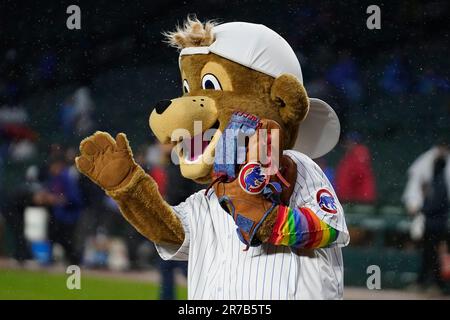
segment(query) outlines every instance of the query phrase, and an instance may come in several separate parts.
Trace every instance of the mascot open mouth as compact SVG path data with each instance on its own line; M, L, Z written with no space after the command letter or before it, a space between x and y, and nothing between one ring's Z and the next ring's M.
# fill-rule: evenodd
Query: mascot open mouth
M177 142L178 155L182 161L187 164L194 163L199 163L203 159L203 155L207 152L213 152L217 141L219 136L218 131L220 124L219 120L215 120L217 121L209 128L208 128L200 134L195 135L192 137L183 137L181 141ZM215 154L211 154L212 156Z

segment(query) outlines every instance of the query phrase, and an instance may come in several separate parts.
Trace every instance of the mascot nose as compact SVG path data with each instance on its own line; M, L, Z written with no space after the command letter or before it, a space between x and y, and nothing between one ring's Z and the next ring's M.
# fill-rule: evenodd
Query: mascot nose
M161 114L169 107L172 102L171 100L163 99L165 100L161 100L156 104L155 109L156 113Z

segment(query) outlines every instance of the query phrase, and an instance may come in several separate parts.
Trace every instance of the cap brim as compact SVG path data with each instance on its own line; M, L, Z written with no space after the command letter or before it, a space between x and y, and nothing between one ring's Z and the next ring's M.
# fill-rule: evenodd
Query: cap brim
M313 159L318 158L328 153L335 147L339 140L340 132L340 122L334 110L325 102L316 98L310 98L310 109L307 116L304 121L300 124L297 138L293 148L295 150L303 153Z

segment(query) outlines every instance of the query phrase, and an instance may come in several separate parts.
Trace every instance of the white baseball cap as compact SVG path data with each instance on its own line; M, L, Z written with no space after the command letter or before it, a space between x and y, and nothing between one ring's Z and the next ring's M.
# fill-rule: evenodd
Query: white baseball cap
M231 22L215 26L212 30L215 40L211 45L199 47L188 47L181 50L180 55L207 54L212 53L249 68L276 78L282 74L287 73L294 75L303 85L303 78L300 64L291 46L278 34L264 25L241 22ZM310 98L310 110L304 121L300 124L297 138L293 149L301 152L312 158L321 157L333 149L339 140L340 130L340 122L334 110L325 102L316 98Z

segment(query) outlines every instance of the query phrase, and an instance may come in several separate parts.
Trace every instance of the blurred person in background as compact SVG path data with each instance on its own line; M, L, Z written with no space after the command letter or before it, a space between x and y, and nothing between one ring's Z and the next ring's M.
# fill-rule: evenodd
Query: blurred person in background
M342 203L349 203L372 204L376 201L376 183L372 167L372 161L370 151L368 147L362 143L362 138L360 134L356 132L352 132L345 137L344 146L346 153L337 166L335 180L337 194Z
M73 95L69 95L60 106L59 115L60 125L64 135L67 136L71 136L74 134L75 128L75 111L73 103Z
M80 174L75 165L75 158L78 152L76 148L68 147L64 154L67 165L67 171L71 178L72 179L77 181L83 205L80 211L80 216L75 227L75 238L74 251L80 253L80 260L84 260L83 252L85 251L87 242L89 238L95 236L98 230L110 230L109 226L115 221L117 220L105 206L104 201L106 196L101 188L88 182L86 177Z
M24 233L24 216L25 208L33 204L33 194L41 190L42 187L38 180L39 176L39 170L37 166L29 166L26 171L24 182L17 186L13 190L6 199L5 207L2 210L4 214L6 223L8 227L11 231L14 244L13 247L13 257L19 264L23 264L25 260L31 258L30 249Z
M94 102L92 98L90 89L86 86L82 86L76 90L73 96L73 104L76 120L76 134L80 136L84 136L91 133L94 129L95 125L93 118L93 114L95 107Z
M61 104L59 114L60 125L64 134L68 137L75 135L82 136L90 133L94 130L95 124L93 117L95 106L94 102L91 96L91 92L89 88L84 85L76 90L73 94L67 96Z
M48 169L48 175L44 189L35 193L33 199L35 204L49 207L52 213L50 225L50 239L52 243L59 243L64 249L66 258L70 264L79 264L79 255L75 246L75 228L81 212L82 204L82 200L78 180L71 172L70 167L66 162L65 154L61 152L55 152L50 159Z
M181 176L179 168L173 163L171 158L173 145L169 144L155 144L150 147L147 154L148 162L151 164L149 173L154 179L158 185L158 189L165 200L171 205L176 205L182 202L193 193L202 188L192 181ZM175 270L178 269L182 271L183 275L187 277L187 261L167 261L160 259L161 286L160 297L161 300L175 300Z
M415 216L423 215L424 221L422 241L423 239L422 263L415 289L423 290L427 288L430 292L437 293L442 293L445 288L445 284L441 276L440 249L442 243L447 240L448 227L447 226L450 196L450 145L447 138L441 137L434 147L421 155L415 160L408 170L408 181L403 195L403 199L408 213ZM428 282L430 273L432 276L431 283Z
M75 165L75 159L77 155L78 151L76 148L72 147L67 147L69 148L66 148L64 153L65 161L67 165L69 173L69 174L73 176L73 178L78 180L82 177L81 176Z
M19 162L31 159L37 153L36 142L38 135L29 125L29 117L28 112L23 105L18 104L16 105L4 105L0 107L0 156L7 157L12 161Z

